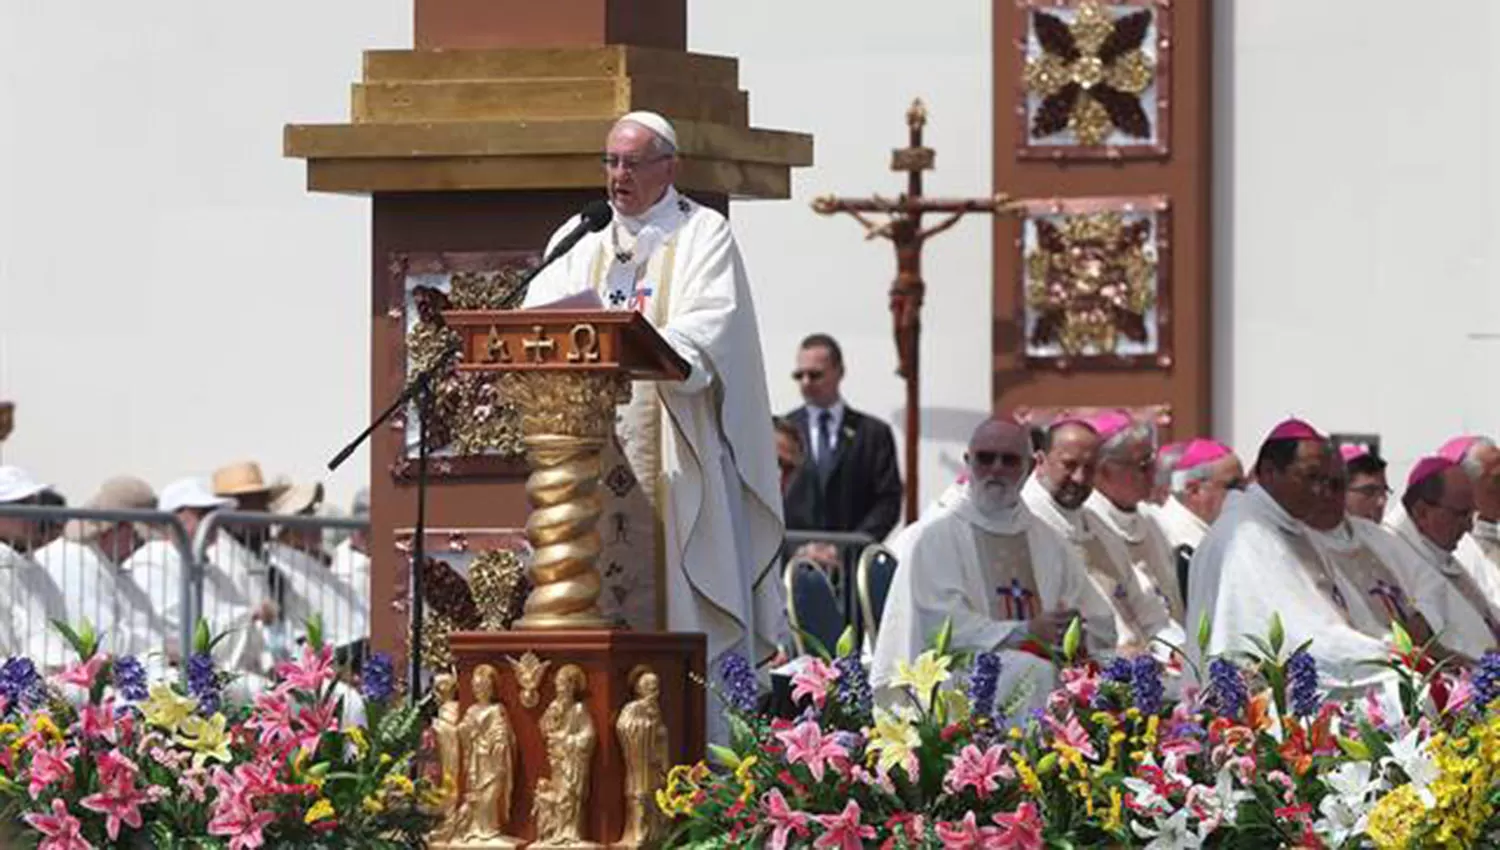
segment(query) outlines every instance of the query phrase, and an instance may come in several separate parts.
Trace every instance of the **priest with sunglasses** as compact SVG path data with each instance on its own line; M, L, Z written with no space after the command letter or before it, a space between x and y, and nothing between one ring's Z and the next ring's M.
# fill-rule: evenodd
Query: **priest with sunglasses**
M1095 654L1112 650L1116 642L1114 618L1107 601L1093 590L1080 560L1061 536L1031 512L1021 498L1022 484L1032 469L1027 431L1012 421L989 420L973 433L966 453L967 481L942 505L926 512L917 522L899 532L890 546L899 560L877 635L871 674L879 697L890 697L898 662L908 663L927 648L945 622L951 623L953 651L995 652L1001 655L999 697L1041 703L1055 684L1056 670L1051 660L1072 620L1081 619L1086 649Z

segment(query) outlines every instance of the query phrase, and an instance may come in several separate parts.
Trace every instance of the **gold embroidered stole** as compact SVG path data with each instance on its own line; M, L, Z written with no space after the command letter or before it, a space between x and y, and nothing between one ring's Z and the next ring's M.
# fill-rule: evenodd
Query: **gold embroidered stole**
M655 381L634 381L630 400L616 409L616 438L604 449L602 461L604 513L601 523L601 554L599 560L604 586L600 601L604 614L638 631L658 631L666 627L665 523L666 509L662 467L662 402ZM634 287L649 283L654 289L645 299L643 314L655 328L664 327L669 317L670 295L680 228L636 271ZM602 300L608 296L605 290L612 254L608 241L602 239L591 262L589 279Z

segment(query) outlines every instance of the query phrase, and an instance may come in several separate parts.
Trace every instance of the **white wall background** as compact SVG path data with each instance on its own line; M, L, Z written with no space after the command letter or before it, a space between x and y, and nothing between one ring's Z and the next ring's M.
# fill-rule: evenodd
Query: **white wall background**
M55 1L0 4L0 397L19 402L18 428L3 453L82 501L105 475L132 471L158 483L240 458L259 458L268 472L308 480L368 415L368 203L305 193L302 163L279 156L283 123L344 120L362 49L410 45L410 0L271 0L240 6L168 0L142 5ZM1500 407L1485 378L1500 342L1469 340L1470 333L1500 332L1500 299L1491 283L1497 253L1492 126L1500 115L1500 73L1490 58L1500 16L1489 0L1428 0L1420 9L1396 0L1223 0L1218 21L1216 416L1226 436L1248 453L1273 421L1295 412L1330 430L1380 431L1402 475L1409 460L1458 430L1500 431ZM895 267L889 244L865 242L854 221L814 216L807 203L819 193L897 192L901 179L887 171L889 149L905 144L904 110L914 95L927 99L938 166L927 182L932 193L972 195L991 191L990 3L949 3L917 16L893 1L691 0L690 47L739 57L755 125L814 133L817 165L795 174L793 201L736 204L733 218L755 282L775 408L797 403L789 373L797 340L821 329L845 343L849 402L901 426L902 396L884 296ZM976 219L931 242L926 253L923 498L949 481L969 429L989 409L990 228ZM368 465L359 456L329 485L345 503Z
M1500 331L1500 298L1495 291L1500 258L1495 201L1500 175L1493 161L1500 108L1500 70L1492 47L1500 30L1500 7L1489 0L1429 0L1416 6L1396 0L1245 0L1222 4L1216 130L1219 273L1217 277L1217 419L1242 451L1252 451L1274 421L1300 413L1326 430L1381 432L1398 492L1411 462L1457 432L1500 432L1500 406L1492 376L1500 341L1470 341L1468 334Z

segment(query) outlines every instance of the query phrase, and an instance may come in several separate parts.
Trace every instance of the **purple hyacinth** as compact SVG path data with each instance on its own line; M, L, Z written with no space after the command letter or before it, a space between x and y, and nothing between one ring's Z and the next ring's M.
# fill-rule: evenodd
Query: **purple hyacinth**
M746 658L736 653L728 653L720 663L719 674L724 696L730 708L743 714L755 713L758 703L758 685L754 670Z
M1130 659L1123 657L1116 657L1107 664L1102 671L1102 678L1109 682L1120 684L1128 684L1132 682L1134 675L1134 670Z
M1205 704L1212 708L1221 715L1227 717L1236 717L1240 715L1248 701L1248 692L1240 669L1231 661L1221 658L1214 658L1209 665L1209 686L1205 695Z
M0 667L0 694L7 706L28 705L36 701L41 686L41 679L32 662L23 656L7 659Z
M1500 652L1486 652L1480 659L1472 678L1472 683L1475 694L1475 706L1482 711L1500 696Z
M1154 656L1144 654L1135 658L1131 664L1131 691L1135 707L1145 715L1155 715L1160 712L1164 693L1161 664Z
M1289 699L1293 715L1306 718L1317 714L1321 701L1321 696L1318 690L1318 673L1315 659L1304 650L1299 650L1289 658L1286 666L1289 688Z
M384 703L390 700L395 690L395 681L393 661L389 654L382 652L376 652L366 660L361 671L361 691L366 700L376 703Z
M851 655L838 657L833 663L839 674L835 682L834 698L836 703L849 718L863 724L872 720L873 694L866 670L857 657Z
M198 700L198 712L205 716L210 716L218 712L221 703L219 682L212 658L208 653L198 653L190 656L187 666L189 694Z
M143 664L134 656L122 656L113 663L113 684L120 696L129 701L142 701L148 698L147 673Z
M976 655L969 676L969 697L975 718L993 718L998 690L998 680L1002 667L1000 657L993 652L982 652Z

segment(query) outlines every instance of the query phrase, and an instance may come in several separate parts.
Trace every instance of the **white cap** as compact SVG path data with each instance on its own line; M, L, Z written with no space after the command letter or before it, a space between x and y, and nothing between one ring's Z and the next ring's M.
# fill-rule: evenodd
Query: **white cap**
M211 509L236 505L235 499L216 496L206 480L199 478L185 478L173 482L162 489L158 499L158 510L165 512L175 512L183 508Z
M670 122L660 114L649 111L634 111L623 116L615 123L631 122L644 127L668 143L675 152L678 146L677 136L674 128Z
M37 481L18 466L0 466L0 503L10 503L19 502L32 497L48 489L48 485Z

